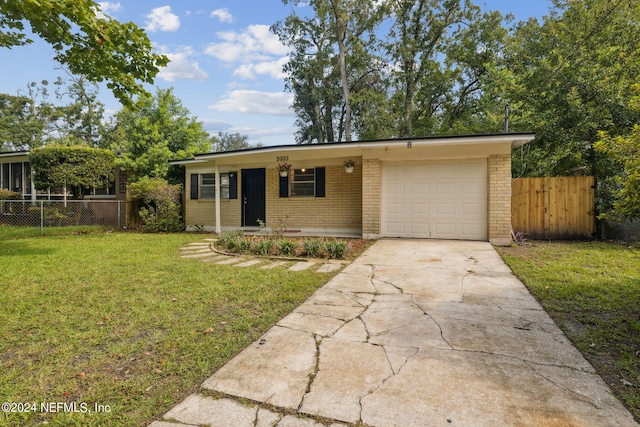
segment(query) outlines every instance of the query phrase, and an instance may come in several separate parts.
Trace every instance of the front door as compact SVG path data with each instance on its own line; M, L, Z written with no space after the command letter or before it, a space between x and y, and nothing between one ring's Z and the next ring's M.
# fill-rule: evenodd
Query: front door
M242 169L242 196L243 200L242 209L242 226L259 226L258 219L266 222L265 214L266 208L266 192L265 194L266 181L265 177L266 173L264 168L259 168L255 169Z

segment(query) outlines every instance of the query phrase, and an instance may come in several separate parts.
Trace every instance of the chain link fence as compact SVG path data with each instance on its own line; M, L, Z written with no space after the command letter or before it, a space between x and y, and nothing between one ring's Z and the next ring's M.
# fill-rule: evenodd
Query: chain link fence
M603 225L603 239L609 239L618 240L630 243L640 242L640 220L632 220L621 223L619 222L606 221Z
M92 226L101 226L118 228L127 227L128 209L129 202L111 200L107 201L103 200L58 201L40 200L33 201L23 200L0 200L0 226L33 227L39 227L42 235L44 235L45 229L51 227Z

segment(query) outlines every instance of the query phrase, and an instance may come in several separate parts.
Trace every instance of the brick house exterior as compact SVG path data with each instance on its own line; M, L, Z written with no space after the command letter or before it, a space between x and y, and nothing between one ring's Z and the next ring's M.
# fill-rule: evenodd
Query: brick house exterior
M185 220L188 229L198 226L217 232L235 228L256 229L261 222L272 228L285 223L288 229L309 233L360 235L364 238L395 237L485 240L498 245L510 244L511 238L511 150L532 140L535 136L530 133L417 138L269 147L220 153L208 153L170 163L184 166L186 175ZM275 166L284 162L292 164L288 177L281 177ZM343 165L344 160L353 160L357 163L349 174Z

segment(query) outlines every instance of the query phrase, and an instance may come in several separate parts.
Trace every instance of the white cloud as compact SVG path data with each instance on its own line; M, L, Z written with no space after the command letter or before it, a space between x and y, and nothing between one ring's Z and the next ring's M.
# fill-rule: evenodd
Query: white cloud
M237 90L228 93L226 97L208 108L222 112L229 112L249 114L261 114L281 116L295 116L291 107L293 103L293 94L278 92L263 92L252 90Z
M233 16L232 16L227 8L220 8L222 9L217 9L211 12L210 17L217 17L220 22L231 23L233 20Z
M198 63L189 59L193 54L192 48L185 46L180 48L177 52L169 52L164 48L160 47L159 50L169 58L171 62L165 67L161 69L158 75L161 78L166 81L172 82L179 79L204 81L208 79L208 75L205 71L201 69Z
M97 2L100 10L96 15L100 18L104 18L108 15L114 15L122 10L122 7L120 3L102 2Z
M283 71L283 66L289 61L289 57L283 57L274 61L262 62L253 64L253 63L242 64L235 70L233 74L245 79L254 79L258 75L267 75L276 79L283 79L287 76Z
M180 26L180 21L179 17L171 12L171 6L164 6L152 9L151 13L147 15L146 30L151 32L160 31L169 31L176 32Z
M273 60L274 56L280 57L287 54L289 50L286 46L281 43L276 35L270 32L268 25L251 25L241 33L233 31L217 33L218 36L223 42L210 44L206 49L204 53L226 62L241 62L264 61Z

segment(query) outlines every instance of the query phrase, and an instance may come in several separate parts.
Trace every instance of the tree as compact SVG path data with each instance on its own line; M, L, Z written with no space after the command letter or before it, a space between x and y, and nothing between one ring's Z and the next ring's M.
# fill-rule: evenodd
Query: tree
M58 130L62 137L70 137L82 139L87 146L97 146L103 129L103 124L104 104L97 99L98 95L98 86L88 82L84 76L77 77L70 75L70 83L65 83L61 78L56 83L58 86L56 93L58 100L69 99L69 103L59 108L61 120Z
M248 136L237 133L227 133L219 132L217 137L212 137L213 145L213 152L222 152L240 150L245 149L262 147L262 143L252 144L248 143Z
M138 199L142 199L147 206L140 208L140 214L145 231L154 232L173 232L183 230L184 227L180 215L180 205L181 185L172 185L162 178L153 178L145 177L129 185L131 197Z
M54 133L57 127L56 123L60 116L59 108L49 101L48 81L44 80L39 84L35 82L30 82L27 87L19 91L17 95L0 94L0 135L1 147L3 151L27 150L43 146L47 138Z
M640 80L640 58L637 54L637 48L640 44L640 34L637 30L640 13L640 2L597 0L573 1L566 0L554 0L554 7L541 24L535 19L517 25L505 51L506 65L503 76L511 105L515 107L512 115L514 130L534 130L537 135L536 141L527 148L531 152L521 158L518 152L514 157L514 174L531 176L568 175L596 175L601 179L618 172L611 169L607 158L594 150L593 145L599 138L599 131L605 131L613 137L625 133L632 123L638 123L640 112L628 108L629 102L633 95L632 85Z
M640 219L640 124L636 123L627 135L614 137L605 132L599 134L600 140L595 143L594 147L597 152L604 153L612 157L622 168L622 172L615 177L614 203L611 209L603 213L604 217L618 220L635 219ZM631 101L630 106L634 111L640 111L640 83L633 86L637 94Z
M135 181L143 177L162 178L172 183L181 183L184 179L184 175L178 167L170 167L167 161L192 157L196 153L208 152L212 149L208 133L204 129L202 124L194 117L190 117L190 112L173 93L172 89L158 89L155 96L143 94L136 109L125 107L118 112L103 137L102 146L107 146L119 154L117 164L129 173L129 179Z
M497 12L482 13L467 0L401 0L365 3L343 0L318 0L310 3L315 16L303 18L293 14L271 28L283 43L291 47L290 61L285 67L287 89L295 94L294 103L301 142L349 140L353 130L359 138L369 139L472 132L496 128L496 118L478 111L478 106L488 103L483 100L491 71L501 62L503 44L508 32L502 27L503 16ZM381 23L389 25L389 35L386 41L379 40L376 33Z
M11 48L31 43L25 30L25 23L30 24L30 30L51 45L55 53L55 60L67 67L73 74L84 76L93 83L105 81L117 99L125 105L132 106L134 96L146 94L142 83L151 83L161 67L169 63L167 56L154 54L152 46L144 31L131 22L121 23L113 19L99 15L100 5L93 0L49 0L45 2L30 0L0 1L0 47Z
M291 74L287 81L287 89L293 91L295 95L294 109L298 112L303 124L311 122L311 126L301 132L300 142L319 142L351 140L353 131L352 108L352 96L360 80L369 73L373 62L367 59L372 51L372 46L376 39L375 30L382 20L386 10L385 4L372 0L314 0L309 3L314 12L314 17L302 18L293 13L285 21L275 24L272 29L284 44L292 47L291 62L284 68ZM284 4L300 5L301 0L283 0ZM340 82L339 86L334 85L336 80Z
M115 156L113 152L107 150L81 146L51 146L32 150L29 155L29 161L31 165L33 181L36 189L43 190L53 187L71 188L72 192L76 198L82 198L85 189L96 188L101 188L111 184L115 176Z

